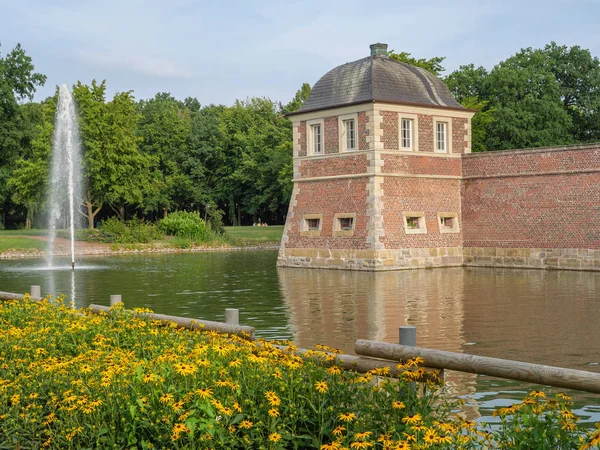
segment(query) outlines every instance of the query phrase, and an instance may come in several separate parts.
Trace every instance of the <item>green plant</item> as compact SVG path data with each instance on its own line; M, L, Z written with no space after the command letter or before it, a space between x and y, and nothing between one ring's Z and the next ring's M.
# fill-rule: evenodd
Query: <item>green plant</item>
M193 240L195 242L205 242L213 240L215 236L207 222L203 220L198 212L177 211L171 214L167 217L161 220L158 224L158 228L168 235L175 236L182 238Z

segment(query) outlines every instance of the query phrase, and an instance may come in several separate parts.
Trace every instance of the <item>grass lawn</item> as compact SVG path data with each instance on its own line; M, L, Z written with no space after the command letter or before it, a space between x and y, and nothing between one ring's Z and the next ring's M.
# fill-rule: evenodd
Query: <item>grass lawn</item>
M274 243L278 244L281 240L283 232L284 226L280 225L280 226L257 227L249 226L225 227L227 241L235 245L247 245L269 243Z
M45 248L46 244L45 242L29 238L25 236L21 236L7 235L3 232L0 232L0 252L11 250L41 249Z

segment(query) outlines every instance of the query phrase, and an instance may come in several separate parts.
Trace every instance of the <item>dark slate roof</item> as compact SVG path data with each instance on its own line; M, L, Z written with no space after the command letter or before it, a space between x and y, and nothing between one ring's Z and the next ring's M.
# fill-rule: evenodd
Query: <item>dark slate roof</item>
M355 104L371 102L381 102L418 105L457 109L466 109L453 98L447 86L438 78L426 70L379 55L365 58L339 66L327 73L313 86L310 96L301 108L292 114L297 114Z

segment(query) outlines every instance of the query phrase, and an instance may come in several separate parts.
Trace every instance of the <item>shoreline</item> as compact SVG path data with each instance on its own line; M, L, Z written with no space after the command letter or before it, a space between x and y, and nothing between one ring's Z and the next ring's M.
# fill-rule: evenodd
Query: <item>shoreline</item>
M107 256L137 254L172 253L220 252L225 251L258 250L274 250L279 248L279 243L273 242L267 242L260 244L256 244L245 246L196 246L188 248L162 247L132 248L111 248L111 244L96 244L92 247L82 246L75 251L75 256ZM8 250L0 253L0 260L17 259L30 259L43 258L47 256L46 250L38 250L16 249L14 250ZM69 256L71 252L58 251L54 256Z

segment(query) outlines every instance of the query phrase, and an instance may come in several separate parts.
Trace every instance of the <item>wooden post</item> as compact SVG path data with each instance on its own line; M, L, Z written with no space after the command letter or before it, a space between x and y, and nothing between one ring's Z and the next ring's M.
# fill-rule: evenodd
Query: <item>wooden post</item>
M39 285L31 285L30 288L30 297L33 298L41 298L41 286Z
M117 303L122 302L122 296L120 295L110 295L110 305L111 307L116 305Z
M225 311L225 323L232 325L239 325L239 309L230 308L226 308Z
M363 340L357 340L355 346L355 354L369 357L400 361L418 357L423 359L423 366L432 368L445 369L522 381L541 385L545 385L594 393L600 393L600 374L596 373L509 360L435 350L411 346L407 346Z
M417 346L416 335L416 326L399 326L399 344L409 346Z

